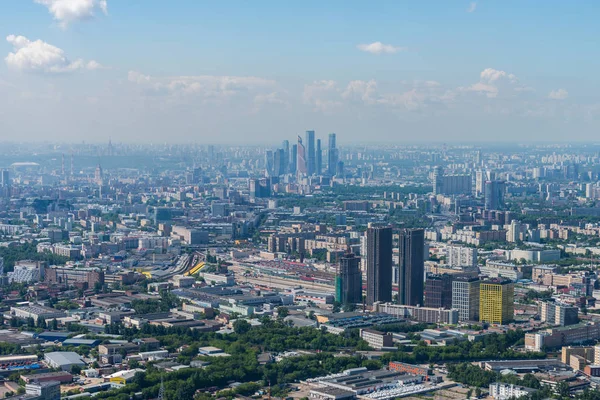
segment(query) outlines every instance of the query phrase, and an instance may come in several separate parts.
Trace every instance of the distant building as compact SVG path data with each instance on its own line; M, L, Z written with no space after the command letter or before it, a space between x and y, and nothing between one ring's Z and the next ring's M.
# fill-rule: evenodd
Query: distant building
M452 306L452 276L448 274L428 274L425 281L424 298L424 306L432 308L441 308L450 309Z
M481 322L486 322L494 324L506 324L514 319L514 285L510 280L493 279L495 280L483 281L480 285L480 306L479 317Z
M484 208L487 210L500 210L504 208L505 183L501 181L486 181L484 187Z

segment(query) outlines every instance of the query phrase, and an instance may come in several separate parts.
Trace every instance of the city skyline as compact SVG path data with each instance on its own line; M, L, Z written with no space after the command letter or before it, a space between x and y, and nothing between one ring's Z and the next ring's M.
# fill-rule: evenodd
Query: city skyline
M4 28L0 51L4 62L0 65L0 141L23 140L105 141L108 135L128 143L142 137L149 141L224 143L262 143L279 141L281 136L299 133L303 127L342 134L347 142L395 143L421 141L453 142L472 141L593 141L600 122L595 71L598 61L593 54L598 45L590 38L599 32L593 18L599 5L580 1L574 13L571 5L554 1L548 11L517 2L438 2L436 7L415 3L382 2L380 7L372 9L361 3L306 3L299 5L264 2L250 7L242 3L208 5L184 0L173 8L162 2L131 3L97 0L70 0L76 7L70 9L55 0L10 0L4 3L0 23ZM299 21L313 21L311 32L301 29Z

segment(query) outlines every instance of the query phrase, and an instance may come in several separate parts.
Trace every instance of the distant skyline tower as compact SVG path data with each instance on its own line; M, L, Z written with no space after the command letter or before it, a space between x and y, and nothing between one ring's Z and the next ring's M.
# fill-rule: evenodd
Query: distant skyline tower
M283 153L284 151L283 160L283 169L282 173L285 174L289 173L290 155L290 148L289 141L285 139L282 143Z
M436 195L441 194L443 191L443 186L444 172L443 167L439 166L435 166L433 172L432 176L433 190L433 194Z
M73 176L74 176L74 160L73 153L71 150L70 159L70 175Z
M355 256L352 252L340 257L336 279L336 300L342 304L353 304L362 302L362 276L360 268L360 258Z
M289 168L289 173L295 174L297 169L297 151L298 147L296 143L291 146L291 152L289 160L289 164L288 170Z
M61 174L64 178L65 174L65 157L64 153L62 153L61 158Z
M265 177L269 177L273 176L274 168L274 160L273 151L271 150L266 150L265 153Z
M322 172L322 156L321 143L321 139L317 139L316 144L316 174L321 176Z
M327 162L328 175L332 176L336 175L337 164L338 160L338 151L336 147L336 133L330 133L328 139Z
M484 191L484 208L487 210L500 210L504 208L504 203L505 183L501 181L490 180L485 182Z
M306 150L306 165L307 175L312 176L315 172L316 168L315 157L315 131L306 131L305 136L306 144L305 142Z
M101 166L99 162L95 170L95 174L94 178L96 183L100 185L102 184L103 180L103 171Z
M297 164L296 171L298 175L298 176L305 175L308 173L307 168L306 149L304 145L300 136L298 136L297 153Z
M367 229L366 238L366 251L367 291L366 304L371 305L375 302L392 302L392 227L371 227Z
M399 269L398 298L399 304L412 306L423 305L424 281L424 229L402 229L399 235Z
M108 147L108 156L112 156L113 154L113 147L112 142L110 137L109 136Z

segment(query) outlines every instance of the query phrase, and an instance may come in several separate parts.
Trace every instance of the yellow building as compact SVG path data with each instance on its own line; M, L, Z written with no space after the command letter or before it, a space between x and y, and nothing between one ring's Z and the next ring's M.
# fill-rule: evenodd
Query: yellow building
M480 310L479 314L481 322L487 322L493 324L505 324L513 320L514 316L514 285L511 281L507 280L494 279L494 280L485 281L480 284Z

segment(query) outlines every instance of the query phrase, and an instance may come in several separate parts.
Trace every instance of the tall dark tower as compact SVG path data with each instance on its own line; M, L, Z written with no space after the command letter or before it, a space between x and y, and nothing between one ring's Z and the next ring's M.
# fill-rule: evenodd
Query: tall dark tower
M399 291L398 299L400 304L414 306L423 305L424 281L424 229L404 229L400 232L399 239L399 281L398 285Z
M331 176L337 175L336 174L338 159L338 151L336 147L336 133L330 133L328 139L327 162L327 166L328 174Z
M392 302L392 227L370 227L367 231L367 251L366 258L367 280L367 294L366 303L371 305L375 302Z
M321 176L322 172L322 157L321 140L317 138L316 145L316 155L315 153L316 162L315 160L316 166L316 174Z
M315 150L315 131L306 131L305 139L306 141L305 145L306 147L306 163L307 175L310 176L314 174L316 169Z
M354 304L362 302L362 276L360 268L360 258L355 256L353 253L349 253L340 258L336 279L336 300L342 304Z

